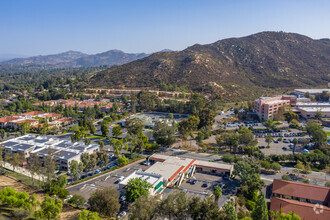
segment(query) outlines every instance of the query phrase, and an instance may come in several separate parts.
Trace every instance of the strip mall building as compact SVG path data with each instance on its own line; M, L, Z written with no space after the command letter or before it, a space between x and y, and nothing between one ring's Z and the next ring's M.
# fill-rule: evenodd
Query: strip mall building
M120 184L120 188L124 188L130 179L138 177L144 179L154 186L150 191L152 195L161 193L166 187L173 184L180 185L185 177L192 177L195 172L200 172L207 173L215 175L231 175L233 169L233 165L219 163L215 162L211 162L187 158L183 158L171 156L160 154L153 154L149 159L152 166L148 168L145 172L134 172L118 184Z

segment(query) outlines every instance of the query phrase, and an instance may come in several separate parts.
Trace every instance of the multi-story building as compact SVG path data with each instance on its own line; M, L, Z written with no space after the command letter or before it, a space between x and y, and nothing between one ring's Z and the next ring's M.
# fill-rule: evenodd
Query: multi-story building
M286 95L281 95L283 96L269 97L262 97L254 101L254 110L258 115L261 120L273 119L274 115L278 112L279 108L286 105L293 105L297 102L297 98L296 96Z
M50 138L29 134L24 136L8 140L1 143L4 148L5 154L19 153L27 159L32 154L38 155L41 161L44 161L47 155L51 154L51 155L55 156L58 167L62 170L68 170L70 162L74 160L80 162L81 154L85 153L89 153L89 154L97 152L99 149L99 145L95 144L86 145L80 142L72 143L66 140L61 140L57 138Z
M33 129L37 129L40 127L42 127L44 122L48 122L49 126L49 128L54 127L60 127L69 124L73 122L73 118L62 118L64 117L60 114L54 113L49 113L38 111L33 111L31 112L27 112L20 115L11 116L0 118L0 127L3 128L10 128L15 129L19 128L20 124L24 123L28 123Z
M326 187L283 180L274 179L272 189L272 196L271 201L270 210L277 211L281 210L284 213L288 213L292 211L301 217L301 219L320 220L326 220L330 219L330 188Z

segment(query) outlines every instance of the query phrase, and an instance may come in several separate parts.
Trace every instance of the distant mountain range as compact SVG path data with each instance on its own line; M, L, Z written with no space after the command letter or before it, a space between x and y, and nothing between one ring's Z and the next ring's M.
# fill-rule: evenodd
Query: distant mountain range
M330 79L330 39L315 40L299 34L279 32L262 32L245 37L225 39L211 44L203 45L196 44L181 51L155 53L149 56L120 66L115 66L95 74L91 79L90 87L153 87L163 83L174 84L196 90L204 90L211 86L221 88L224 96L229 97L238 97L243 99L249 96L255 97L271 90L288 90L301 87L315 87L326 86Z
M124 64L148 56L148 54L144 53L126 53L122 51L118 50L110 50L105 52L91 55L76 51L69 51L57 54L40 56L36 56L25 58L17 58L1 62L0 64L7 65L48 65L66 67L84 67L93 66L106 65L111 66Z

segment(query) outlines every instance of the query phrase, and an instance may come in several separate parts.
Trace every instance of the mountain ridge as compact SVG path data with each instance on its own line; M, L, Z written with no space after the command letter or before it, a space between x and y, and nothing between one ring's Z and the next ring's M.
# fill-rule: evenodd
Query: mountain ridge
M83 67L105 65L111 66L116 65L120 65L126 63L148 56L148 54L144 53L126 53L120 50L115 49L95 54L87 54L77 51L70 50L62 53L47 55L41 55L24 58L16 58L0 62L0 64L7 65L50 65L64 67Z
M179 86L184 86L193 90L204 90L204 86L212 82L216 83L224 88L223 94L227 97L233 96L243 98L247 95L257 96L270 89L291 89L297 87L314 87L327 84L330 80L330 39L314 40L306 36L294 33L274 32L267 31L239 38L229 38L204 45L196 44L181 51L155 53L149 56L120 66L115 66L95 74L91 79L90 83L91 87L137 87L153 87L163 83L175 84Z

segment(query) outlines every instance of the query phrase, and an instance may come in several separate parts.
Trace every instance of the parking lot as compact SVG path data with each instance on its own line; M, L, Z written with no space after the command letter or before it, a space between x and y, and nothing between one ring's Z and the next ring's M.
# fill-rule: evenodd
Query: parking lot
M112 172L96 177L92 179L76 185L70 186L67 188L71 195L75 193L82 196L86 199L88 199L93 192L98 188L102 188L111 187L115 189L119 190L119 184L118 184L120 176L126 177L133 172L139 170L145 171L148 167L149 166L142 165L140 160L140 162L136 162L132 164L122 168L120 168Z
M218 204L221 206L228 200L227 196L232 196L236 194L239 185L236 180L225 180L220 176L209 174L196 172L192 179L196 180L195 184L190 182L186 178L179 188L168 188L163 191L164 197L179 190L187 193L187 195L195 196L199 197L203 199L212 195L213 195L213 188L217 185L222 188L222 197L218 200Z

